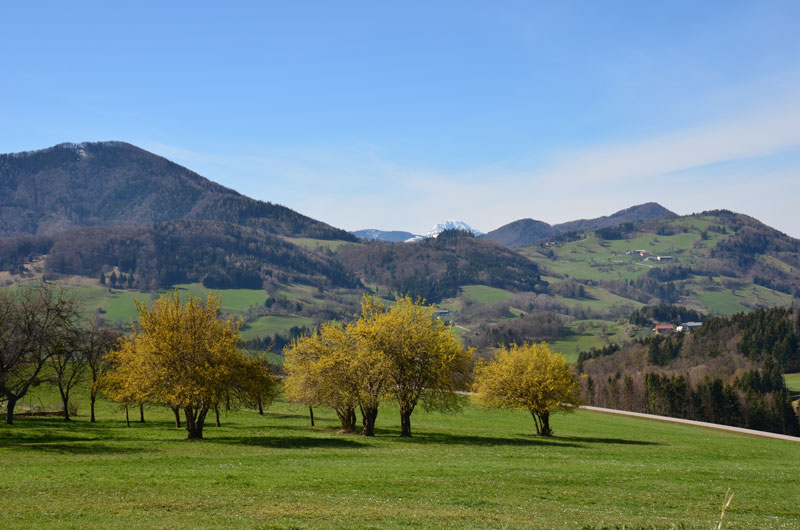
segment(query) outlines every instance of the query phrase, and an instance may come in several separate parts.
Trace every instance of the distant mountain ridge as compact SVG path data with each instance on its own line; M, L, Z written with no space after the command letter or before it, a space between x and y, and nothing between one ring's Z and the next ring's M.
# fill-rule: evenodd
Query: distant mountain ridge
M357 240L351 234L300 214L284 206L252 199L211 181L171 161L127 143L112 141L108 142L65 143L41 150L0 155L0 238L33 234L52 234L79 227L94 226L144 226L159 222L179 220L199 220L220 221L264 230L271 234L351 241Z
M654 202L649 202L619 211L611 215L592 219L583 219L552 225L541 221L530 219L521 219L505 225L487 233L484 238L500 243L510 248L519 248L534 244L539 241L573 231L577 232L592 231L625 223L649 220L667 219L677 217L675 213Z

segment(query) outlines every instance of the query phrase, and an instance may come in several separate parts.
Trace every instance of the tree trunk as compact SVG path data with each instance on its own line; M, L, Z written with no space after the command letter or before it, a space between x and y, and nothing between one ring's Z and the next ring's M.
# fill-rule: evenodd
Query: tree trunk
M263 401L261 397L261 396L258 396L257 400L258 414L264 416Z
M342 431L348 433L352 433L356 432L356 418L355 411L353 407L347 407L343 409L337 408L336 410L335 408L337 416L340 420Z
M535 423L537 435L546 436L552 436L552 431L549 424L549 419L550 413L548 412L538 413L531 411Z
M90 396L90 422L92 423L96 423L95 410L96 394L92 393Z
M174 414L175 420L175 424L176 428L181 428L181 427L180 410L178 407L172 407L172 410Z
M192 440L198 440L203 439L203 430L205 418L208 412L209 408L196 409L189 407L184 408L186 424L187 434L187 439Z
M374 436L374 432L375 424L378 413L378 407L367 407L362 409L362 415L363 427L362 436Z
M7 406L5 424L9 425L13 425L14 410L17 400L7 397Z
M214 407L215 417L216 421L216 425L217 427L221 427L220 418L219 407L218 405Z
M310 424L313 428L314 425L315 427L314 416L313 408L310 404L309 407L309 412L310 420Z
M145 423L145 420L143 408L143 404L141 404L139 405L140 417L140 423Z
M413 409L402 407L400 411L401 417L401 437L411 437L411 426L410 417L413 411Z
M71 421L68 407L69 397L64 391L60 390L62 400L64 421Z
M545 412L540 415L542 424L541 436L552 436L552 431L550 427L549 422L550 412Z
M125 406L125 413L126 427L130 427L129 410L129 408L127 404Z

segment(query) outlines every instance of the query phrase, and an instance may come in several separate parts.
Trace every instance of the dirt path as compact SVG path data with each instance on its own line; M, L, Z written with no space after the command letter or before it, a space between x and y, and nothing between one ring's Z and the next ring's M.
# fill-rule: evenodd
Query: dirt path
M602 413L622 415L684 424L749 435L767 438L784 440L796 442L800 442L800 437L795 437L786 435L767 432L743 428L691 420L648 414L620 410L603 408L590 406L581 406L580 408L585 410Z

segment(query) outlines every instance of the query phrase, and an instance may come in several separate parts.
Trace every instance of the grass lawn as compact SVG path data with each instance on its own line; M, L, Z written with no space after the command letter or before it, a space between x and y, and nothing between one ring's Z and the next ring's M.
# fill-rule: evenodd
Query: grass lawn
M0 528L392 528L581 528L585 525L624 525L669 528L682 523L688 528L715 529L723 497L729 488L735 494L725 519L725 528L799 528L796 463L800 454L800 444L731 434L705 429L582 411L553 418L554 439L537 438L529 414L468 408L457 416L417 411L412 417L413 439L400 439L397 408L382 406L375 439L337 434L335 417L328 409L316 408L317 427L309 428L306 408L277 401L263 418L252 412L228 413L221 428L207 426L205 442L185 442L185 433L171 426L170 412L156 407L146 410L147 423L125 428L120 410L107 403L99 404L100 423L92 425L82 416L69 424L54 418L18 418L16 426L0 426L0 457L4 465L0 493L7 501L0 513Z

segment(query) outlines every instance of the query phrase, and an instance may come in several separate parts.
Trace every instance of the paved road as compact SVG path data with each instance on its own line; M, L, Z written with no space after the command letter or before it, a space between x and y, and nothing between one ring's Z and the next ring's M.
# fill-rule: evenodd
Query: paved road
M786 435L767 432L743 428L691 420L648 414L620 410L603 408L590 406L582 406L579 408L596 412L637 417L691 425L760 437L784 440L796 442L800 442L800 437L795 437Z

